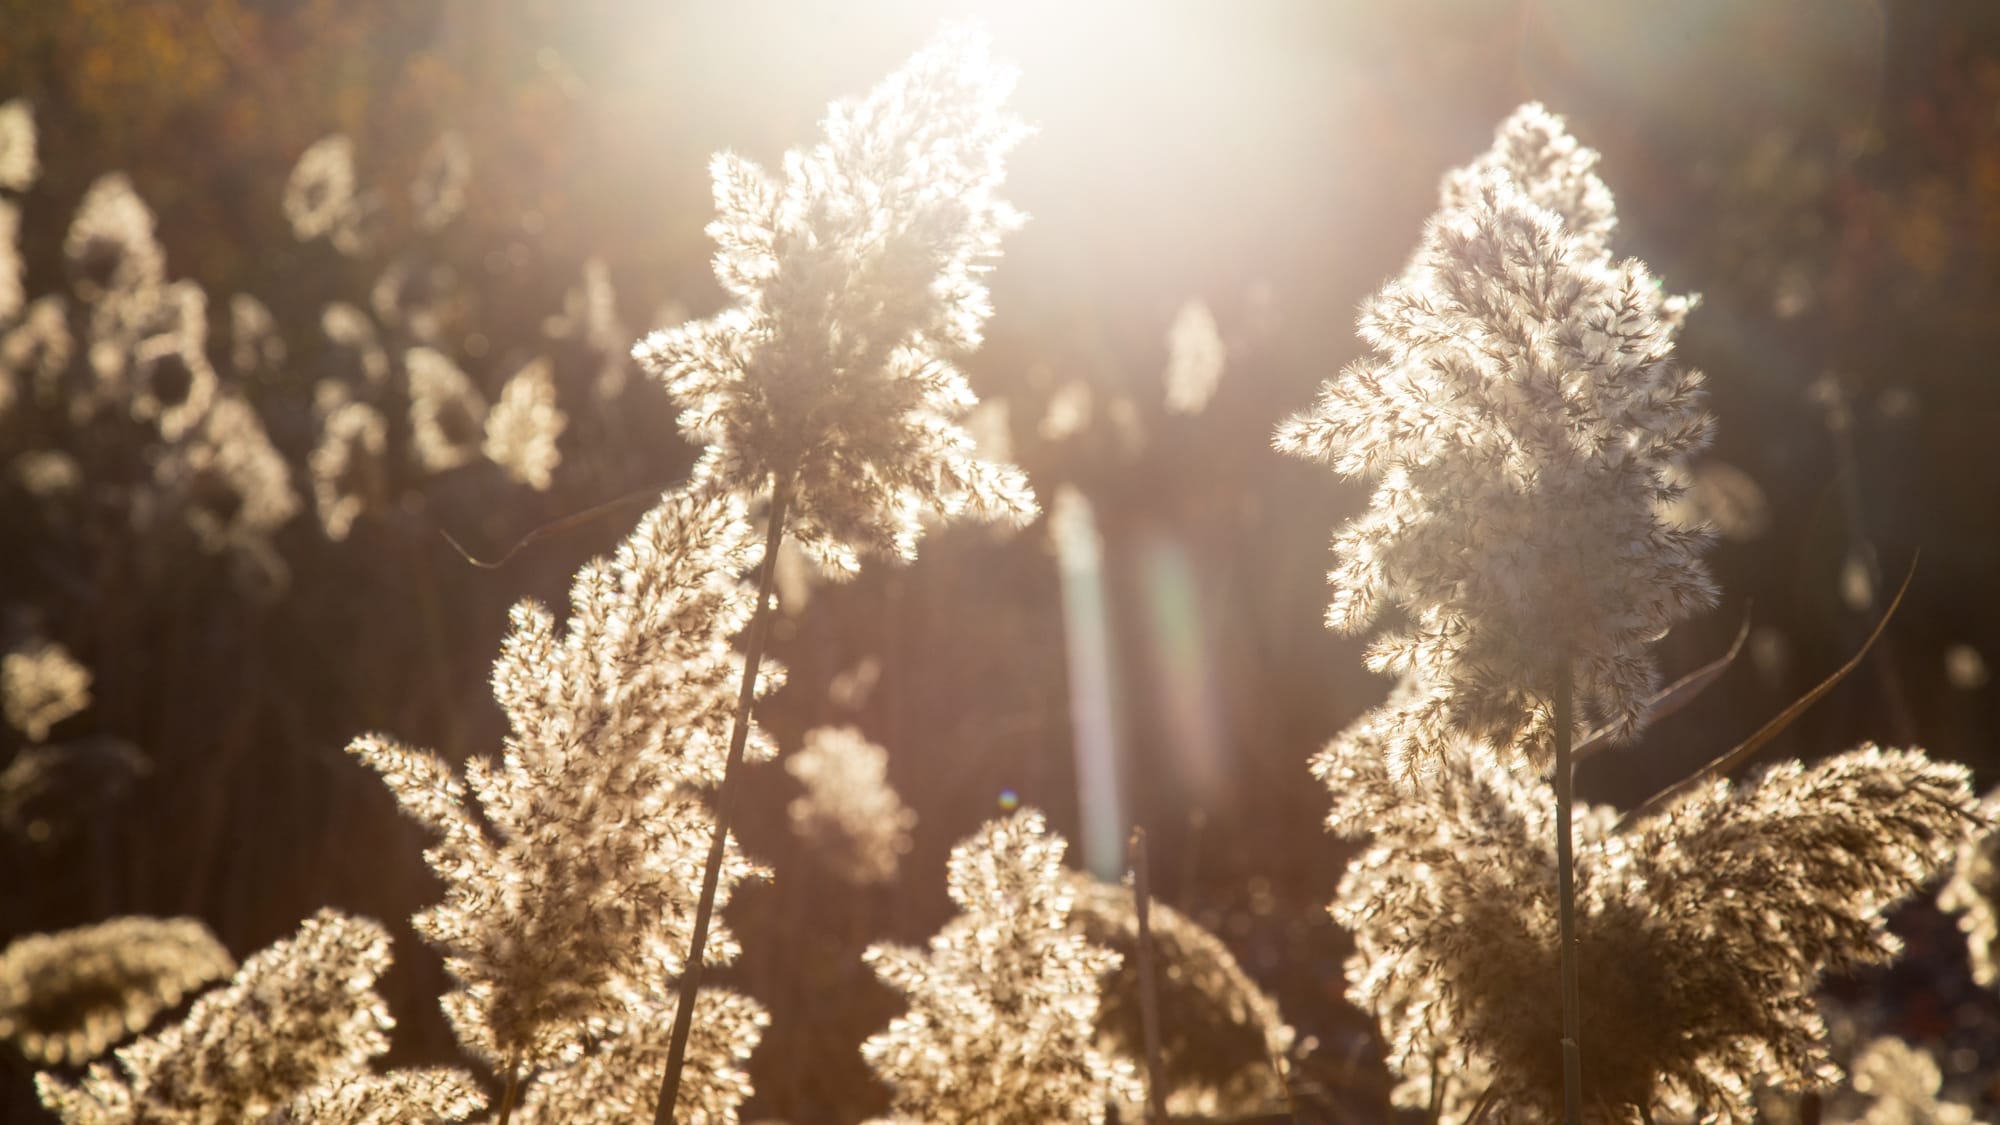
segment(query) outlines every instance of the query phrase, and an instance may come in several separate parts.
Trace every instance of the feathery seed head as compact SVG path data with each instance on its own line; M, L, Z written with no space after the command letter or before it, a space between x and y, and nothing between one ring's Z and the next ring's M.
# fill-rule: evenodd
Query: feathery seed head
M607 402L621 397L627 385L631 364L631 335L618 314L616 293L607 264L595 256L584 263L581 281L565 295L563 312L544 321L544 333L552 339L566 342L573 354L580 353L579 362L595 366L593 388L597 399Z
M1152 940L1162 1058L1170 1084L1166 1107L1173 1116L1224 1119L1255 1116L1285 1103L1285 1091L1278 1067L1291 1048L1295 1031L1283 1021L1276 1003L1247 975L1222 941L1188 917L1158 901L1149 902L1149 933ZM1065 875L1075 892L1070 920L1086 939L1114 951L1123 961L1105 977L1097 1021L1099 1046L1114 1056L1137 1063L1145 1054L1137 960L1138 922L1134 893L1130 887L1102 882L1082 872ZM1143 1109L1134 1104L1125 1116L1143 1120Z
M712 318L653 333L632 350L685 407L679 424L691 438L710 445L697 470L701 478L757 494L775 480L791 481L796 533L804 546L833 570L853 571L863 550L912 557L925 514L1021 521L1036 513L1032 494L1018 469L980 461L958 420L977 402L952 359L977 346L990 309L982 276L1018 215L997 197L1004 157L1026 130L1002 108L1014 74L991 61L982 35L959 30L932 43L863 99L831 107L821 144L786 154L781 181L731 153L712 161L718 217L708 229L717 246L715 276L739 303Z
M154 217L124 173L112 173L99 177L85 193L65 238L64 252L80 295L93 302L113 293L133 293L157 287L165 280L164 252L154 236Z
M39 173L37 153L37 133L31 106L25 98L16 97L0 104L0 188L20 193L32 186Z
M178 441L198 427L220 392L219 381L207 357L207 297L198 284L180 280L162 287L151 331L131 346L121 396L129 400L129 412L134 419L154 423L166 441Z
M272 443L255 409L240 397L229 395L219 397L182 441L173 446L155 469L156 482L171 496L203 549L215 553L233 549L268 554L269 537L299 512L300 502L291 485L288 465Z
M1990 987L2000 983L2000 829L1989 827L1961 846L1949 880L1939 894L1939 908L1959 915L1958 924L1967 937L1972 971L1978 983ZM1979 815L1990 826L2000 822L2000 788L1990 792L1981 800Z
M963 910L932 938L926 951L883 945L872 946L864 957L882 980L907 995L912 1009L863 1044L862 1054L890 1088L893 1113L918 1120L987 1123L1022 1121L1101 1123L1108 1101L1139 1099L1131 1065L1110 1059L1094 1045L1100 978L1120 963L1119 956L1087 939L1068 925L1075 892L1060 870L1065 841L1048 831L1041 813L1025 810L1006 820L991 822L951 851L947 877L951 897Z
M504 468L510 477L538 491L546 491L552 485L552 473L562 460L557 442L568 420L557 404L552 365L545 359L538 359L522 367L509 379L485 421L483 451L488 459Z
M1672 625L1714 602L1715 593L1699 557L1709 536L1668 520L1665 507L1684 491L1678 465L1708 442L1710 420L1701 407L1700 376L1674 365L1670 349L1678 321L1664 313L1656 282L1637 261L1613 263L1495 169L1459 186L1457 199L1434 219L1411 266L1362 309L1360 332L1376 353L1325 384L1319 403L1279 428L1276 447L1376 482L1371 508L1336 534L1331 627L1359 631L1388 609L1400 610L1406 623L1372 645L1370 667L1420 679L1427 689L1407 695L1403 725L1390 730L1389 748L1407 758L1420 747L1415 733L1452 728L1512 751L1540 752L1556 678L1570 674L1591 718L1630 734L1658 677L1647 647Z
M47 294L29 303L16 323L0 337L0 368L26 380L16 393L31 393L45 403L56 401L60 393L60 383L70 364L76 346L69 327L65 300L60 294Z
M1447 173L1440 186L1441 201L1447 210L1470 203L1480 195L1483 182L1495 171L1503 174L1526 194L1535 205L1556 215L1571 235L1602 258L1609 258L1609 239L1617 223L1613 196L1596 171L1600 155L1571 136L1562 118L1549 112L1542 104L1531 102L1519 107L1497 128L1492 148L1468 165Z
M519 1053L529 1067L566 1065L579 1059L605 1020L622 1018L646 988L679 975L690 944L702 861L714 828L702 791L721 777L742 664L728 640L747 623L756 594L740 579L762 553L737 496L676 492L644 518L613 559L586 566L575 578L568 628L531 602L516 608L493 675L494 694L510 721L503 759L473 759L461 780L439 757L373 737L358 739L349 749L378 771L404 808L439 838L425 856L445 886L444 900L414 919L420 934L442 953L458 985L443 1001L462 1043L494 1063ZM718 903L756 868L733 846L723 868ZM712 929L706 953L711 962L728 961L736 950L727 934ZM769 743L754 733L748 753L768 757ZM767 662L759 686L768 691L776 681Z
M301 1094L265 1119L262 1125L409 1125L412 1121L430 1125L467 1120L486 1105L486 1096L472 1076L454 1068L399 1069L385 1074L363 1072L336 1077Z
M91 673L60 644L44 641L33 641L0 657L0 706L8 723L34 743L44 741L52 727L90 706Z
M904 805L887 780L888 752L852 728L823 727L807 732L803 749L784 760L785 769L805 787L806 795L790 802L787 809L794 833L814 844L814 855L844 881L859 885L893 882L902 855L909 852L916 813Z
M1947 863L1971 825L1968 773L1915 752L1866 747L1817 763L1776 765L1750 786L1716 781L1660 815L1618 834L1612 809L1578 806L1576 833L1584 1096L1604 1121L1623 1121L1633 1105L1748 1122L1758 1083L1810 1088L1836 1079L1813 994L1822 973L1885 962L1897 951L1883 915ZM1518 1121L1560 1121L1563 1102L1558 964L1552 793L1462 741L1435 757L1432 783L1416 791L1401 783L1382 755L1373 717L1316 757L1315 770L1333 793L1336 829L1375 838L1341 883L1331 912L1356 934L1357 952L1349 962L1350 1000L1380 1019L1403 1104L1427 1103L1433 1083L1452 1075L1457 1122L1489 1081Z
M316 407L322 434L309 459L316 512L328 540L343 541L360 515L384 499L387 492L387 421L369 404L349 398L342 384L328 380L320 385Z
M407 371L413 448L421 467L428 473L440 473L464 465L479 454L485 431L487 404L470 378L444 353L429 347L416 347L405 352L405 367Z
M22 937L0 954L0 1039L12 1041L30 1061L46 1065L80 1065L100 1055L120 1039L143 1030L156 1016L178 1004L190 991L236 972L236 962L200 921L190 918L121 917L91 926Z
M72 1125L199 1125L260 1119L322 1083L361 1073L371 1058L387 1050L391 1018L373 986L390 961L388 935L374 922L323 909L291 938L260 951L242 964L229 985L200 997L181 1023L118 1049L115 1064L99 1061L76 1086L47 1072L36 1079L43 1104Z
M296 238L303 242L332 235L354 221L356 205L356 181L353 142L343 134L331 134L308 147L296 163L287 184L284 200L284 211Z
M1206 304L1198 300L1189 300L1177 313L1167 333L1168 364L1165 374L1166 393L1165 404L1169 413L1197 415L1204 411L1215 393L1224 372L1227 359L1227 349L1212 313Z
M1851 1122L1855 1125L1984 1125L1974 1119L1970 1106L1941 1098L1942 1074L1935 1058L1929 1052L1894 1037L1881 1037L1866 1045L1852 1063L1852 1084L1855 1092L1866 1097L1866 1108L1856 1117L1832 1119Z
M374 322L359 307L343 302L332 302L322 310L321 331L334 348L337 373L347 381L357 384L378 385L388 381L391 368L388 354L382 345Z
M668 1032L674 1021L675 999L649 991L631 1000L627 1015L606 1023L597 1033L589 1051L571 1065L541 1073L526 1089L515 1119L522 1125L620 1125L647 1118L654 1109L668 1057ZM692 1125L735 1125L740 1105L754 1092L744 1066L769 1023L769 1015L751 999L725 990L705 988L698 993L675 1117Z
M19 210L11 203L0 199L0 326L9 323L24 305L26 295L23 281L25 266L18 249ZM1 392L11 380L0 384ZM4 403L0 403L0 412L4 412Z
M231 368L238 377L247 378L261 373L272 374L285 362L287 350L274 317L266 305L250 293L238 293L231 296L229 304L230 318Z

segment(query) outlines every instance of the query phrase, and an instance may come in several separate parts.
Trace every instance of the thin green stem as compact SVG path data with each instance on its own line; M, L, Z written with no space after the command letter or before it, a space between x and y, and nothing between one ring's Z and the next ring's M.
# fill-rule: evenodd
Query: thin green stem
M1563 1010L1561 1048L1564 1080L1566 1125L1582 1125L1582 1076L1580 1042L1580 992L1575 910L1575 881L1572 826L1573 780L1572 744L1573 738L1571 662L1565 653L1557 679L1554 706L1555 776L1559 926L1562 1004Z
M689 951L680 980L668 1060L654 1117L655 1125L670 1125L675 1119L675 1108L692 1024L694 1003L703 976L705 947L718 888L735 791L734 783L745 753L758 674L768 634L776 565L790 494L790 482L781 478L775 485L768 514L768 526L755 609L746 631L744 667L732 728L730 748L714 803L715 827L707 858Z
M495 1125L507 1125L515 1108L519 1087L519 1054L518 1050L510 1057L503 1095Z

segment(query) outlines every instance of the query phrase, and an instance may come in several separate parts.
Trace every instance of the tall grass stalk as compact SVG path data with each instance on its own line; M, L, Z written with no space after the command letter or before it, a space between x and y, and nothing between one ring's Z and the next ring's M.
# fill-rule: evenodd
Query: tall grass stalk
M1133 875L1133 889L1137 928L1137 952L1136 956L1147 1081L1149 1125L1165 1125L1168 1119L1166 1100L1167 1084L1161 1048L1150 912L1150 878L1147 839L1144 827L1134 827L1129 840L1129 862Z
M1582 1125L1582 1078L1580 1036L1580 991L1575 909L1575 872L1572 824L1573 780L1572 746L1573 742L1572 685L1569 660L1564 656L1556 681L1554 708L1555 771L1554 775L1556 839L1558 867L1558 896L1562 1007L1562 1056L1566 1125Z
M674 1112L692 1026L694 1004L703 976L705 948L719 882L737 779L747 743L759 669L767 642L777 559L792 488L790 479L780 479L773 488L755 610L746 631L743 672L724 772L714 800L715 829L706 861L689 951L680 980L668 1061L654 1115L655 1125L668 1125L675 1120Z

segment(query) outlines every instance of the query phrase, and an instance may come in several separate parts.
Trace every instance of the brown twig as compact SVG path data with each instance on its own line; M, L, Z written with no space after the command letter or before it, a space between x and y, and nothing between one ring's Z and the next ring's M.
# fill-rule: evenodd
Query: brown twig
M1144 827L1134 827L1128 842L1128 863L1132 870L1137 930L1137 971L1144 1045L1146 1057L1149 1118L1151 1125L1163 1125L1167 1122L1165 1073L1161 1053L1156 985L1154 975L1150 921L1149 867Z

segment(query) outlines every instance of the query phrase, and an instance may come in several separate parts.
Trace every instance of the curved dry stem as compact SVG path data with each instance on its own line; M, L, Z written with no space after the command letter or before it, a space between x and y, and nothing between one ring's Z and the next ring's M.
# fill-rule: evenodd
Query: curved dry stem
M440 526L439 533L446 541L468 564L481 569L499 569L523 550L541 540L649 499L655 499L666 489L662 484L639 488L615 498L542 524L530 530L512 543L505 552L496 559L483 559L476 557L447 529Z
M1917 560L1913 559L1900 587L1871 633L1854 655L1838 669L1768 722L1743 743L1715 759L1691 776L1663 790L1628 812L1618 822L1613 831L1624 831L1639 821L1664 810L1680 797L1715 778L1728 774L1775 738L1802 714L1857 668L1883 633L1899 607L1914 576Z
M1646 723L1656 722L1679 711L1710 686L1729 668L1740 654L1750 633L1750 614L1747 606L1744 618L1730 647L1722 656L1685 675L1650 698L1645 707ZM1581 763L1613 744L1613 735L1609 728L1594 731L1575 746L1574 762Z

